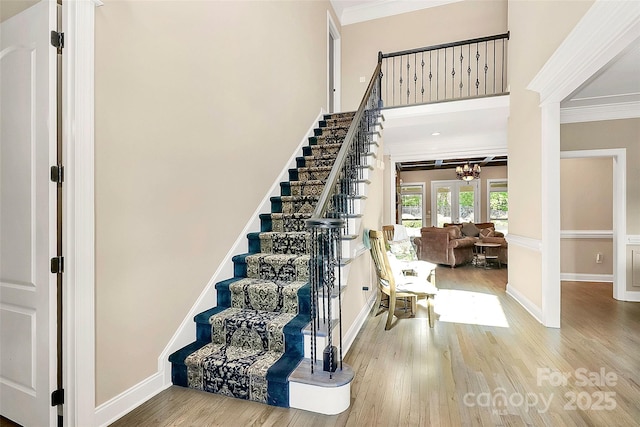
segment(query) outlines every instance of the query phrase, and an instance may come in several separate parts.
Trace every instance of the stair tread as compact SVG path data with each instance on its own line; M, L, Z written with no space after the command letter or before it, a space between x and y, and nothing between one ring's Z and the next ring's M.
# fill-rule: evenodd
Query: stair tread
M339 369L332 373L327 372L322 370L322 362L316 361L313 375L311 372L311 360L306 358L301 360L301 361L297 368L293 371L289 377L289 381L324 387L339 387L350 383L355 376L353 369L345 363L342 364L342 369Z

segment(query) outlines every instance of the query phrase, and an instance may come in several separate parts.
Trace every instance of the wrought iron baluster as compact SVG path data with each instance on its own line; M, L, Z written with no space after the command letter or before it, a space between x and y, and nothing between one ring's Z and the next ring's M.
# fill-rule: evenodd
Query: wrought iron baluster
M445 47L444 52L444 68L443 66L444 74L443 72L444 76L444 99L448 98L447 97L447 92L446 87L447 89L446 80L446 76L447 58L447 50Z
M470 79L472 70L471 67L471 57L470 50L471 46L469 43L468 48L468 66L467 70L468 78L467 92L467 96L471 96L470 93L471 88Z
M402 101L402 94L403 94L402 90L403 76L402 78L403 64L403 56L401 56L400 59L400 68L399 72L400 76L399 82L400 86L399 85L399 90L400 104Z
M485 56L484 75L484 93L486 96L487 92L487 79L488 63L487 65L488 56L487 52L488 46L488 42L485 42Z
M463 67L463 63L464 57L462 51L463 53L463 48L461 45L460 50L460 81L459 85L460 91L460 97L464 96L463 95L463 77L462 73Z
M417 54L414 54L414 103L417 102Z
M424 102L424 91L425 93L424 84L424 68L425 64L424 59L424 52L422 52L421 55L421 101Z
M436 51L436 96L436 100L439 100L439 75L438 77L439 71L439 58L440 56L438 51Z
M506 57L506 39L503 39L502 46L503 46L502 61L502 74L501 78L502 90L503 94L505 91L505 87L506 81L505 70L507 58Z
M476 43L476 80L475 84L476 88L476 95L480 94L479 93L479 84L480 86L479 77L479 61L480 57L478 43Z
M494 39L493 44L493 92L495 95L496 91L496 42Z
M407 57L407 62L406 66L407 70L407 81L406 79L407 87L406 85L407 93L407 104L409 104L410 96L410 59L408 55Z
M430 60L429 66L430 64L429 73L429 99L432 100L433 91L432 88L432 76L433 78L432 71L432 51L430 51L429 54L429 62Z
M392 78L393 76L392 83L392 105L395 105L395 57L393 57L392 64Z

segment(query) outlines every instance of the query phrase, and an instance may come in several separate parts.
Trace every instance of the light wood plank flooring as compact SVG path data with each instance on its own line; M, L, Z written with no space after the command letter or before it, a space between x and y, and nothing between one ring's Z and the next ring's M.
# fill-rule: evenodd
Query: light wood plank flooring
M114 423L113 427L136 426L406 426L639 426L640 415L640 303L626 303L613 300L610 284L564 282L562 289L562 329L549 329L542 326L505 292L508 270L486 270L465 266L454 269L439 266L436 280L441 291L436 302L437 321L434 329L428 327L425 305L420 304L416 318L398 319L390 331L384 331L385 313L368 319L344 360L357 372L351 390L352 402L349 409L337 416L325 416L299 410L279 408L176 387L171 387Z

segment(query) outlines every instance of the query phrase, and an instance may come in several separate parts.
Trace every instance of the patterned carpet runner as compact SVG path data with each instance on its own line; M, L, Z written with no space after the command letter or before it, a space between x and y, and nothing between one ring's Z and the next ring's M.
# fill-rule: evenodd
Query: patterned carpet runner
M303 149L303 156L297 158L297 168L289 171L290 181L281 183L281 196L271 198L272 213L260 215L262 232L248 234L249 253L233 257L235 277L216 284L218 306L195 316L197 340L172 354L168 359L172 364L172 380L174 384L229 396L285 407L289 407L288 377L303 357L303 330L310 320L309 266L309 234L304 223L312 214L353 117L353 112L333 115L327 115Z

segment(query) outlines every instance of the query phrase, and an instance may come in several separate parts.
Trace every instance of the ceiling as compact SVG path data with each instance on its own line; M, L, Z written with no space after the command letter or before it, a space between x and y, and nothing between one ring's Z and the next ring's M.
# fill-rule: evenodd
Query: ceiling
M478 164L481 168L497 166L507 166L507 156L497 156L491 155L486 157L476 157L453 159L444 159L417 161L411 161L399 163L396 164L398 169L402 171L429 170L433 170L454 169L458 166L463 166L468 163L472 166Z
M446 164L448 159L463 159L471 156L476 159L485 159L490 156L506 156L507 139L508 97L494 97L506 98L506 102L490 98L482 100L459 101L385 110L385 153L391 151L397 162L404 168L434 168L436 159ZM640 39L634 42L617 57L612 60L561 103L561 123L636 117L640 117ZM460 0L330 0L342 24L346 25L436 6Z
M340 21L342 26L395 15L438 6L463 0L413 0L409 1L405 0L330 0L333 7Z

